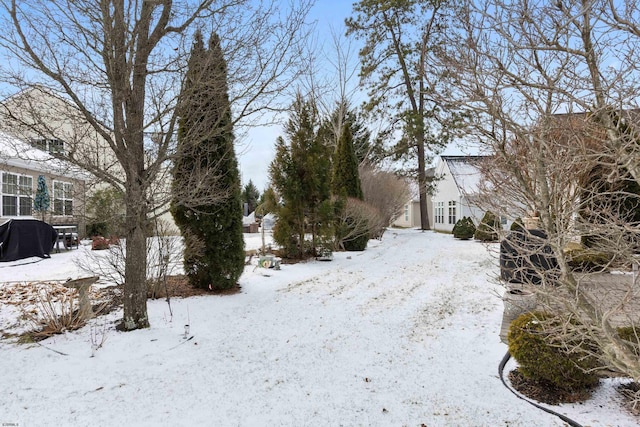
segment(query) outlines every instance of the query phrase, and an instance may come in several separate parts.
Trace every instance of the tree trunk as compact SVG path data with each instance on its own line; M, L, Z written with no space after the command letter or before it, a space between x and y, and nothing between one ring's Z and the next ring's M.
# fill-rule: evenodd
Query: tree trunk
M421 134L417 135L418 167L418 174L419 196L420 208L421 230L430 230L429 217L427 201L426 183L425 158L424 133L423 131Z
M123 321L120 328L126 331L150 327L147 311L147 296L146 273L147 257L145 227L146 213L139 187L137 192L132 189L130 193L139 194L140 198L132 197L127 202L127 217L130 222L127 228L126 243L125 278L123 301L124 305Z

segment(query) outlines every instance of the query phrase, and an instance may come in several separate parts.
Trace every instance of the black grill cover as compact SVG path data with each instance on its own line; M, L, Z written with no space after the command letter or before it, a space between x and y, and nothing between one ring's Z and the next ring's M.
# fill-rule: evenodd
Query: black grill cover
M501 243L500 248L500 262L501 278L511 283L524 283L541 284L543 276L552 283L559 275L558 265L552 249L546 242L547 236L541 229L511 231Z
M10 220L0 225L0 262L5 262L18 260L35 256L43 258L49 258L49 255L57 240L57 233L53 227L47 223L37 220L26 219L22 220Z

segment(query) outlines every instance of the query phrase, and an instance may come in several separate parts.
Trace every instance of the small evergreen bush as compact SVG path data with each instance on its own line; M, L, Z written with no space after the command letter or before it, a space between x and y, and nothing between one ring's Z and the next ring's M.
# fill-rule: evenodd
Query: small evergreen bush
M106 222L100 221L102 222L94 222L87 224L87 235L91 237L108 235L109 231L109 226Z
M628 342L628 345L634 353L638 356L640 356L640 328L632 326L626 326L617 328L617 332L619 337L623 340Z
M474 235L474 240L479 240L484 242L497 241L498 239L498 235L497 231L502 229L499 217L498 217L490 211L487 211L482 219L481 223L478 226Z
M510 353L520 365L519 370L527 378L536 381L549 383L560 389L575 391L595 386L599 380L597 375L588 370L597 367L597 361L593 358L576 353L568 353L562 350L544 330L543 323L548 324L549 320L553 325L553 316L543 313L535 312L521 315L511 323L508 335L508 344ZM569 343L578 346L590 345L583 342Z
M467 217L464 217L457 221L453 228L452 232L454 237L462 240L466 240L471 239L476 231L476 228L471 218Z
M510 231L524 231L524 224L523 220L519 217L514 220L510 227Z
M610 260L610 258L607 254L589 249L578 248L574 249L571 249L566 252L569 266L575 271L590 272L600 271L604 269Z

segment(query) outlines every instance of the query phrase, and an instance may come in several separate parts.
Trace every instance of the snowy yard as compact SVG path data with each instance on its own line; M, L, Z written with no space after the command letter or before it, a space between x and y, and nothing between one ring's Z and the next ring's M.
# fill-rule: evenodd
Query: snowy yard
M83 329L45 340L39 345L19 345L0 340L1 378L0 423L17 423L21 426L77 426L100 425L141 426L421 426L563 426L563 422L517 398L499 382L498 365L507 350L498 338L502 315L501 287L492 280L497 273L496 261L483 243L455 240L449 235L411 230L388 230L382 242L372 241L363 253L337 253L331 262L312 262L281 266L281 271L247 268L241 279L242 293L226 296L206 296L171 300L172 316L165 300L148 301L151 329L124 333L112 329L121 312L98 318ZM585 426L634 426L638 423L622 409L611 380L604 383L588 403L553 407ZM86 255L84 250L65 252L32 264L0 265L0 282L60 279L75 275L73 258ZM12 311L0 304L0 326L9 324ZM92 358L91 340L105 342ZM186 324L192 339L184 339Z

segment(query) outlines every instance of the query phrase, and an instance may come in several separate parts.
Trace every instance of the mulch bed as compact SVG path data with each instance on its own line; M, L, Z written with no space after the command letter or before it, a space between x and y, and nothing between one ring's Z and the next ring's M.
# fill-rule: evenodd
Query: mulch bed
M558 388L549 383L535 381L525 378L519 370L515 369L509 373L509 379L513 388L523 395L536 401L552 405L557 405L563 403L573 403L588 400L594 389L570 391Z
M155 294L148 297L153 298L166 298L168 294L169 298L178 297L186 297L206 295L230 295L238 293L241 291L241 287L238 285L230 289L220 291L197 288L192 287L188 282L187 277L183 275L167 276L166 287L164 284L160 284L157 288Z

